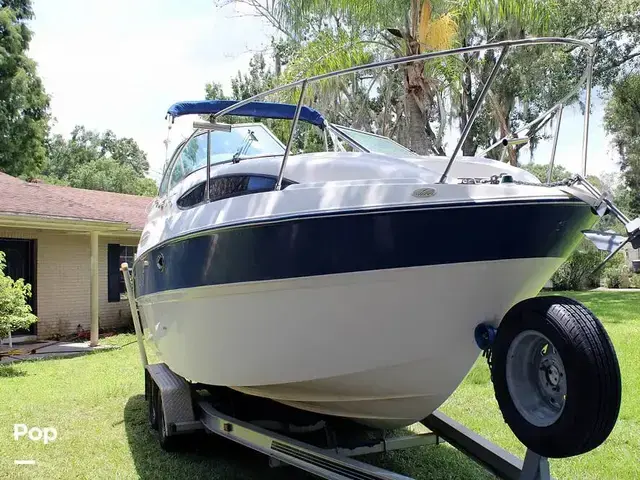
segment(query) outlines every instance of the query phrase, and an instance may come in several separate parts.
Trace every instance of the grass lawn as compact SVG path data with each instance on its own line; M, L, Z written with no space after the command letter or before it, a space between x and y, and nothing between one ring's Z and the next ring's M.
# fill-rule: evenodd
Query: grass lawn
M75 358L28 362L0 367L0 478L24 479L127 478L161 478L172 479L209 478L221 480L250 478L273 479L312 478L292 468L268 469L266 458L229 442L222 442L210 435L194 453L169 454L162 451L147 425L146 406L143 396L143 376L133 335L120 335L106 340L123 348ZM640 479L640 321L640 293L611 292L569 293L587 305L602 319L616 347L623 377L623 396L620 417L612 434L603 446L581 457L551 461L552 474L557 478L586 479ZM455 393L442 408L445 413L519 456L525 451L503 422L493 395L488 369L481 358ZM419 479L484 479L493 477L466 457L446 444L368 457L367 461ZM47 445L23 439L15 442L12 435L14 423L57 428L58 440ZM17 459L36 459L36 466L12 464Z

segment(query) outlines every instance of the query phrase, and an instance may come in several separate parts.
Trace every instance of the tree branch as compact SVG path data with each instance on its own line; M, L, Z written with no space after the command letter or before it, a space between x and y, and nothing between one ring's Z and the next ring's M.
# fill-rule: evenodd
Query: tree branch
M619 67L625 63L635 58L640 56L640 51L624 57L620 60L611 64L604 68L594 71L594 75L598 75Z

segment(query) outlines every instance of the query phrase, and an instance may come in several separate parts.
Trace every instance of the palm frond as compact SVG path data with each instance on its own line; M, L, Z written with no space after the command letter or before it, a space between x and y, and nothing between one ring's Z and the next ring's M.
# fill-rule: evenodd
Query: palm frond
M274 17L298 36L302 36L309 27L309 19L316 19L327 26L338 23L337 27L348 25L356 30L364 26L371 26L384 27L399 24L407 8L408 0L381 0L374 2L367 0L281 0L273 2L271 12Z
M373 54L370 47L358 38L353 38L343 31L336 32L328 31L323 31L313 40L302 46L296 53L279 80L279 84L286 84L306 77L318 75L371 62ZM320 96L331 96L344 90L346 81L350 80L346 77L336 77L307 86L307 98L316 98ZM290 90L282 93L282 98L287 101L296 101L298 93L294 90Z
M456 39L458 31L457 24L452 14L446 13L438 18L429 22L429 25L426 31L420 31L421 35L419 39L421 46L430 50L442 50L451 48Z

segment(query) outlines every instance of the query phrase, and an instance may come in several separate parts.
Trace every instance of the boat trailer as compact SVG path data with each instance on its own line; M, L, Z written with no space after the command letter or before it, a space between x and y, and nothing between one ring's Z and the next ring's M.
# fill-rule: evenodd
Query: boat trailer
M361 455L386 452L420 446L448 443L500 478L511 480L551 480L548 459L528 450L523 461L440 412L436 411L420 422L429 432L400 436L381 436L374 440L365 441L358 445L338 446L328 448L312 444L217 410L206 394L202 394L194 385L172 371L165 363L149 364L144 344L143 329L139 316L128 265L124 262L121 267L124 278L139 350L140 358L145 370L145 398L149 405L149 419L152 428L157 429L162 448L168 450L176 449L184 440L186 435L201 431L216 434L269 456L269 466L276 467L287 464L329 480L411 480L410 478L352 458Z

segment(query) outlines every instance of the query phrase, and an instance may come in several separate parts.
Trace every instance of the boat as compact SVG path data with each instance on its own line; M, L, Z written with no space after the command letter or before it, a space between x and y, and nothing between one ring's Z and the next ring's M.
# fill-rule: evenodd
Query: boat
M604 200L582 176L557 184L543 183L525 170L485 156L457 156L463 137L450 158L418 155L389 138L334 124L303 102L304 87L315 78L294 82L290 87L303 87L297 104L266 102L262 94L241 101L206 100L175 103L168 111L169 120L195 114L193 133L177 147L168 163L140 241L133 269L136 301L146 330L161 359L173 372L195 384L227 387L243 394L268 399L299 410L351 420L380 429L408 426L435 411L456 389L482 353L474 336L479 324L496 328L513 305L536 296L599 218ZM326 151L291 154L291 139L301 121L321 130ZM265 119L291 120L291 137L285 144L261 121ZM455 50L450 55L481 48L503 48L536 43L527 39ZM224 116L246 117L248 123L223 123ZM561 109L557 105L536 120L540 123ZM510 135L499 141L506 146L523 138ZM404 59L394 59L377 65L401 64ZM487 82L478 104L490 86Z

